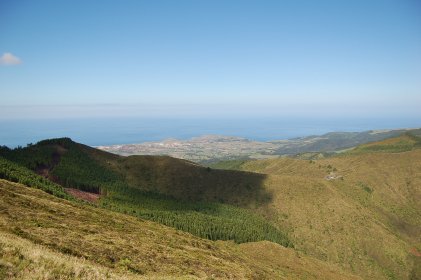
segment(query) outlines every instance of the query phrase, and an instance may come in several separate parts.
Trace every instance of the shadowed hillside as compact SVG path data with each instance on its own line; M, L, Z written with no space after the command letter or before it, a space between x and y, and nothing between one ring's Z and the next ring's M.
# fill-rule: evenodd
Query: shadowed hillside
M93 197L97 205L111 210L154 221L212 240L233 240L238 243L262 240L268 240L287 246L292 246L286 234L258 215L249 210L233 206L249 206L255 208L271 200L270 194L262 189L263 175L247 172L212 170L187 161L164 157L148 157L136 156L125 158L91 148L74 142L67 138L44 140L35 145L11 150L4 147L0 153L11 161L0 160L2 164L1 177L18 182L40 185L40 189L51 189L41 177L31 173L28 168L56 183L53 190L62 197L69 197L61 187L57 188L57 184L69 188L67 192L80 198ZM27 175L35 177L28 182Z
M214 201L228 203L236 205L245 206L257 203L265 203L271 200L271 194L263 189L262 185L265 175L253 173L236 171L217 170L203 167L194 163L164 156L131 156L119 160L118 173L123 175L129 185L133 186L140 189L169 195L179 199Z
M265 175L246 172L218 170L207 168L191 162L164 156L135 156L125 157L119 156L76 143L68 138L61 138L41 141L35 145L11 150L4 148L0 150L0 154L8 159L24 166L64 186L75 187L87 191L98 192L101 185L111 184L115 182L122 182L142 191L148 191L162 194L185 200L204 200L208 202L223 202L238 205L247 205L251 203L265 203L270 200L271 194L263 189L262 185Z

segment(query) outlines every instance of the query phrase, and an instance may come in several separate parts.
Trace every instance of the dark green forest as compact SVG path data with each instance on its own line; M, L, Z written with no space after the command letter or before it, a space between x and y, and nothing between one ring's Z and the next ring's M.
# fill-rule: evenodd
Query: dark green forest
M102 207L116 211L136 216L141 218L155 221L193 234L200 237L215 240L233 240L238 243L254 241L267 240L278 243L287 247L293 246L289 241L286 235L258 215L253 214L250 210L244 209L226 204L218 203L196 202L179 200L159 194L143 192L137 189L117 184L108 188L108 193L100 202Z
M145 191L129 186L124 177L93 157L89 150L67 138L45 140L33 145L11 149L4 147L0 147L0 168L0 176L5 179L41 189L56 196L67 199L72 198L64 191L63 187L69 187L96 193L101 193L102 195L97 205L104 208L164 224L203 238L214 240L233 240L238 243L254 241L267 240L291 247L292 243L288 240L287 235L261 217L253 213L249 210L225 204L212 202L182 200L161 194ZM49 179L36 174L35 172L41 173Z
M72 197L65 192L63 187L57 184L56 184L45 178L36 174L30 170L26 168L8 160L0 156L0 178L5 179L9 181L19 183L42 190L48 193L58 197L68 199L72 199Z

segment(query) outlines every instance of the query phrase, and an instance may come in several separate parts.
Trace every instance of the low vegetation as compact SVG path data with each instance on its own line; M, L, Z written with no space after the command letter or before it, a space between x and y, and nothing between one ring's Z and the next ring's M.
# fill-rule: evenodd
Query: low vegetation
M420 279L421 258L417 255L421 247L421 149L417 149L415 143L410 150L402 152L386 146L413 141L412 137L406 135L370 144L371 147L383 147L382 151L376 148L372 150L366 149L362 152L345 154L317 160L300 160L288 158L252 161L240 165L242 170L258 172L266 175L265 187L274 194L272 201L256 210L270 219L279 226L289 231L289 235L296 249L324 261L340 265L344 269L359 275L365 279Z
M344 272L338 268L271 242L255 242L243 247L232 242L207 240L152 222L92 206L60 199L39 190L22 186L16 183L0 180L0 279L7 279L305 279L358 279L350 274ZM274 252L278 256L274 259Z
M233 170L239 170L241 166L241 165L248 161L249 160L228 160L226 161L220 161L209 165L209 167L218 169Z
M345 152L345 154L354 154L373 153L377 153L381 152L385 153L397 153L401 152L410 151L414 149L421 148L421 137L414 135L410 133L407 133L399 137L391 138L382 141L369 143L367 144L361 145L349 151Z
M133 279L128 274L117 271L113 272L110 268L105 267L98 264L93 264L83 259L73 256L64 254L48 248L44 246L35 244L28 240L9 233L0 232L0 279L29 279L85 279L96 280L109 279Z

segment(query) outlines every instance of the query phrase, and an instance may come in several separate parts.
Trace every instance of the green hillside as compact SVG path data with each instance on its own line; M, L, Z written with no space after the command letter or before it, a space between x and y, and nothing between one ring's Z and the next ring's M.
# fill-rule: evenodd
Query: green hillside
M421 137L413 135L409 133L406 133L401 136L387 139L382 141L368 143L363 145L358 146L353 149L346 152L348 154L357 154L379 152L395 152L393 153L401 152L410 151L414 149L421 148Z
M239 245L232 242L216 242L198 238L189 234L152 222L92 206L60 199L42 191L0 179L0 279L305 279L359 279L342 271L338 268L271 242L258 242ZM275 253L278 257L273 259Z
M266 189L274 194L269 204L259 207L258 211L283 228L287 229L296 249L330 263L338 264L344 269L357 274L366 279L421 279L421 196L421 150L412 148L405 152L399 152L396 146L402 147L413 141L411 136L403 136L356 148L358 152L317 160L301 160L288 158L253 161L246 162L239 167L243 170L258 172L267 176L264 183ZM366 147L377 147L370 151ZM378 147L383 147L381 153Z
M37 188L61 198L72 199L72 197L66 193L63 187L43 177L20 165L10 161L0 156L0 179L4 179L8 180L12 182L19 182L19 183Z
M209 165L209 167L217 169L230 170L240 170L242 165L248 161L250 160L228 160L226 161L220 161Z
M339 279L322 271L315 277L314 260L321 263L321 267L340 268L350 274L367 279L421 279L421 162L421 151L417 137L407 135L398 137L363 145L333 157L308 160L293 158L284 158L228 163L229 167L240 169L236 171L206 168L190 162L166 157L137 156L123 157L107 153L64 139L49 140L29 147L16 150L2 149L2 155L15 162L3 160L3 178L30 185L58 196L66 194L61 185L98 192L100 199L94 203L96 208L85 205L82 209L94 209L106 215L121 215L114 212L130 214L134 221L152 220L210 240L234 240L241 245L219 241L215 243L194 237L210 244L218 244L227 255L220 261L233 260L233 254L258 274L236 274L234 278L303 279ZM301 263L294 254L304 258L311 257L312 261L306 262L304 274L303 267L295 267L293 262ZM242 243L259 240L268 240L287 246L293 245L294 249L286 249L268 242ZM275 274L285 265L294 270L297 274ZM28 167L57 183L46 180L31 172ZM28 239L18 231L9 233ZM294 261L287 265L284 255ZM26 156L32 153L32 149L36 149L33 157ZM242 258L251 258L253 265ZM104 241L99 238L97 245ZM114 241L106 246L119 243ZM33 232L32 228L24 232Z
M133 156L125 158L97 150L74 142L67 138L41 141L35 145L11 150L3 147L2 155L15 163L13 169L19 164L25 172L18 181L9 176L2 176L6 179L31 185L33 180L27 182L26 174L41 182L41 189L52 188L59 197L69 197L60 186L101 194L101 199L96 203L101 207L157 222L212 240L233 240L238 243L263 240L271 241L287 246L293 246L286 234L263 218L249 210L233 206L256 205L264 203L271 197L261 189L260 183L264 176L247 172L212 170L186 161L165 157L149 157ZM55 182L56 184L37 176L22 165ZM3 173L10 173L6 167L11 166L2 165ZM221 204L227 202L232 204Z

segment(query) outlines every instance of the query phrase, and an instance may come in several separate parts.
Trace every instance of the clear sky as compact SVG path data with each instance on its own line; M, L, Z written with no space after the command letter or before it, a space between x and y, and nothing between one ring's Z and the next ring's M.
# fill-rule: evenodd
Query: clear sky
M38 1L0 0L0 119L25 118L111 116L226 116L289 116L312 117L316 116L339 117L400 117L421 119L421 2L414 0L355 0L227 1L205 0L131 1Z

